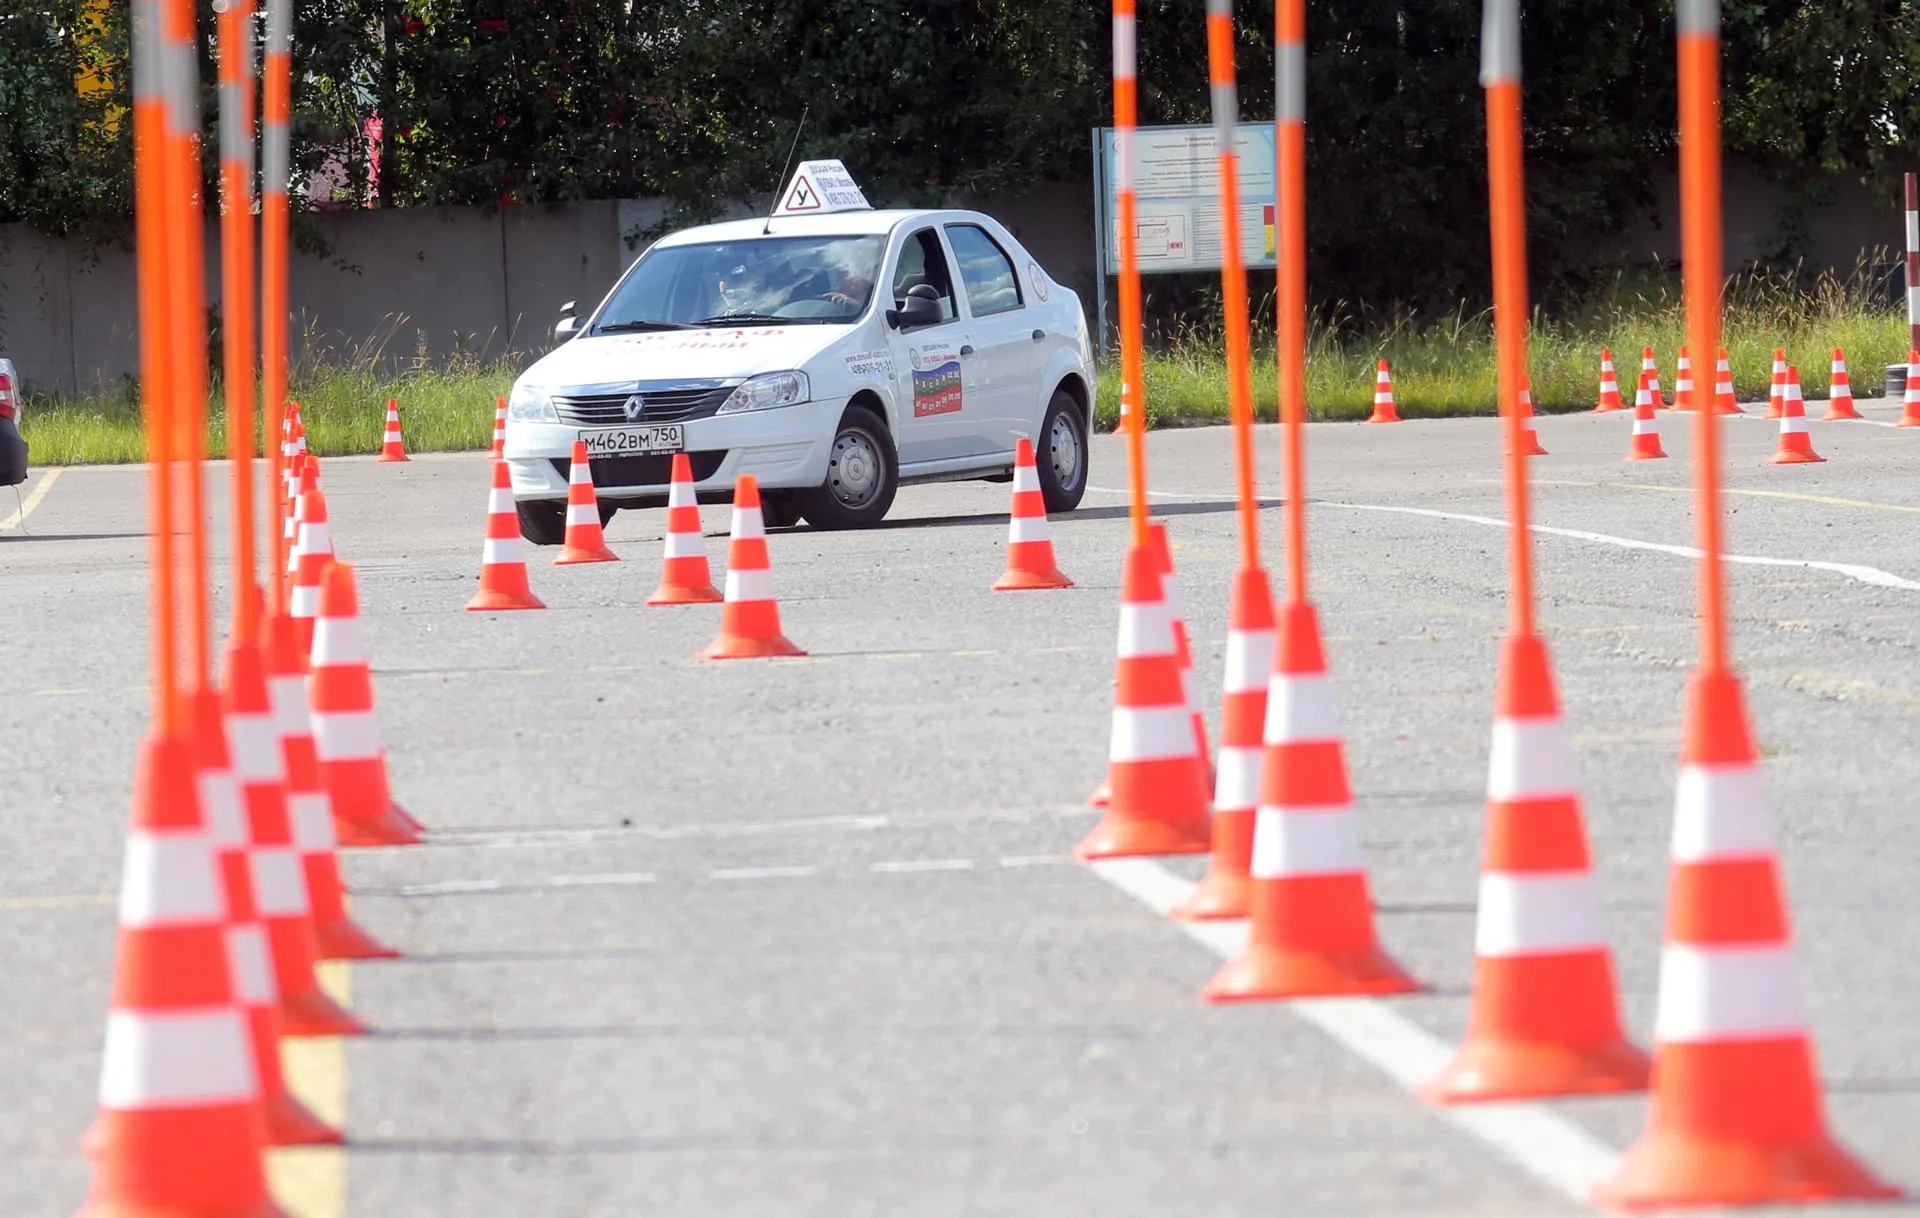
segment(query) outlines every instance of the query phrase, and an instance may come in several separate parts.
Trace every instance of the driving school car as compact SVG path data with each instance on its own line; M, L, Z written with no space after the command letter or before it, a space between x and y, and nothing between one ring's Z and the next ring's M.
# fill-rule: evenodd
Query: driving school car
M1057 513L1076 508L1087 486L1089 425L1096 405L1093 356L1082 307L1000 223L974 210L873 210L838 162L803 162L771 217L695 227L664 237L640 256L584 323L563 308L557 348L527 369L511 390L504 447L524 537L540 545L562 542L571 446L584 441L603 520L620 508L664 504L675 453L686 453L702 499L725 500L741 473L757 477L770 526L805 520L819 528L869 527L885 518L899 486L916 482L1010 478L1018 438L1033 440L1046 508Z

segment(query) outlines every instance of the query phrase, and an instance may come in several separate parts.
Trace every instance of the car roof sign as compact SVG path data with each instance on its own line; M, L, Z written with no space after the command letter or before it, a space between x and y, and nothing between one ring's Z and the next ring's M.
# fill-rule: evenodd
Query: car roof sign
M839 212L872 210L871 205L839 160L815 160L801 163L783 192L780 202L773 214L777 216L826 214Z

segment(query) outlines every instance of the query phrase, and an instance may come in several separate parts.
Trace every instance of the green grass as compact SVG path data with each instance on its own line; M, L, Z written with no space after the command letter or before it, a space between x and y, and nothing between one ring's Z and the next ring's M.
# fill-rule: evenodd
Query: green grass
M323 456L379 453L382 443L387 399L397 402L408 452L484 449L491 439L496 397L506 394L517 371L505 360L489 366L424 369L384 375L367 368L318 367L297 374L289 395L300 404L309 450ZM143 461L145 449L138 405L131 390L83 398L28 397L24 403L22 432L35 465L105 464ZM207 451L211 457L226 454L226 409L216 386L208 412Z
M408 451L484 449L490 441L495 397L505 394L522 360L513 355L488 363L460 355L436 368L419 352L405 371L390 371L371 350L336 356L309 346L294 370L291 396L301 403L310 449L323 456L378 453L387 398L398 401ZM1317 325L1309 336L1307 396L1311 418L1360 419L1371 413L1376 360L1390 361L1399 413L1410 418L1492 414L1495 400L1494 352L1489 314L1358 322L1336 312L1334 321ZM1774 347L1783 347L1810 399L1826 395L1832 347L1844 347L1857 396L1880 394L1886 365L1905 358L1908 332L1904 317L1871 302L1863 273L1847 279L1824 276L1806 288L1788 276L1738 275L1728 285L1725 338L1738 395L1744 401L1765 400ZM1643 273L1622 276L1548 314L1536 312L1529 350L1534 404L1542 413L1589 410L1595 405L1601 347L1610 347L1626 402L1630 405L1643 346L1653 346L1668 396L1685 323L1672 277ZM23 430L36 466L141 461L144 450L137 401L130 390L79 398L28 397ZM1224 346L1216 321L1149 336L1144 395L1151 427L1223 421L1228 415ZM1271 335L1263 332L1257 339L1251 378L1256 417L1270 421L1276 416L1277 382ZM1118 359L1109 358L1099 370L1099 429L1113 427L1118 405ZM208 452L223 455L225 419L217 388L209 413ZM1695 385L1711 388L1713 358L1693 358Z
M1496 400L1495 361L1490 313L1433 321L1403 318L1369 328L1343 321L1315 326L1309 338L1306 395L1311 419L1359 420L1371 414L1377 360L1389 360L1399 414L1411 418L1492 414ZM1766 400L1775 347L1797 368L1806 397L1825 397L1834 346L1844 349L1854 393L1865 398L1883 392L1886 365L1906 359L1908 332L1905 316L1870 303L1861 274L1845 281L1826 275L1806 291L1780 279L1738 276L1729 285L1724 338L1737 396L1743 401ZM1653 346L1665 395L1674 392L1674 366L1685 328L1676 286L1667 280L1628 285L1623 277L1598 296L1549 318L1536 313L1528 347L1533 403L1541 413L1591 410L1596 403L1602 347L1610 348L1626 404L1631 407L1643 346ZM1223 420L1229 417L1223 339L1208 325L1157 337L1143 369L1149 426ZM1256 418L1270 422L1277 414L1278 383L1271 335L1257 337L1251 377ZM1099 390L1101 429L1111 427L1117 418L1119 375L1115 358L1102 367ZM1691 354L1695 386L1710 390L1715 360Z

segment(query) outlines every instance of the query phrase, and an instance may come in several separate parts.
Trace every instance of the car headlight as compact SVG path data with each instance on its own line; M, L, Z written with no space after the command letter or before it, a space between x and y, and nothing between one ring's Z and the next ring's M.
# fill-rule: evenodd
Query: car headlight
M754 376L737 387L715 412L717 416L789 406L810 400L810 385L807 375L796 370Z
M524 385L515 385L510 396L507 416L509 420L529 422L559 422L558 417L552 402L546 393L539 389Z

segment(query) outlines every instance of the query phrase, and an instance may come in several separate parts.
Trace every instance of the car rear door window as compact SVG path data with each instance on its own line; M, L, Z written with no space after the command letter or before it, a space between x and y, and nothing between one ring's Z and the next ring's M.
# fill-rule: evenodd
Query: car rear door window
M948 224L946 230L973 315L983 317L1022 308L1023 300L1013 263L997 242L981 227L971 224Z

